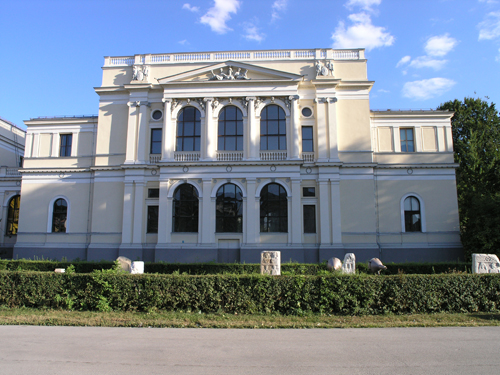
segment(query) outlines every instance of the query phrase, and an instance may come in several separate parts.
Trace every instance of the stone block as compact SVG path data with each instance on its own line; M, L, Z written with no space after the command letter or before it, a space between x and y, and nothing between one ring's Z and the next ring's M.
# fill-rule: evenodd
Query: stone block
M333 257L328 260L327 265L328 270L333 271L334 271L338 270L342 268L342 263L339 258Z
M342 267L342 272L348 274L355 274L355 268L356 270L355 263L355 258L356 260L354 253L347 253L344 258L344 261Z
M119 256L117 259L118 263L119 262L122 269L124 271L128 273L132 272L131 271L131 263L132 263L130 259L123 256Z
M131 264L131 269L130 273L133 274L143 274L144 272L144 262L142 261L133 261Z
M261 254L261 274L272 275L281 275L281 251L262 251Z
M494 254L472 254L472 269L473 273L500 273L500 262L498 257Z

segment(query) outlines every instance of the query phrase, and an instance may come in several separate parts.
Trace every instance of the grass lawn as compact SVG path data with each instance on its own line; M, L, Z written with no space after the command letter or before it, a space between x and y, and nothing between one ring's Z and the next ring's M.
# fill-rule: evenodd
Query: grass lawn
M247 315L220 313L172 312L155 312L149 313L127 312L89 312L54 310L42 310L22 308L16 309L0 308L0 325L33 325L56 326L94 326L117 327L140 327L151 328L155 327L190 328L329 328L417 327L467 326L500 326L500 313L436 314L344 316L317 315L297 316L267 315Z

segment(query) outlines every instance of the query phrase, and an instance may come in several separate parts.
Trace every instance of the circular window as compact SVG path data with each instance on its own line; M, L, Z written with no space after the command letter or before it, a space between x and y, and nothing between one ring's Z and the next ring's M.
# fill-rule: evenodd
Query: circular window
M154 110L152 114L152 118L155 120L160 120L162 117L162 111L160 110Z
M312 114L312 110L310 108L306 107L302 109L302 115L305 117L310 117Z

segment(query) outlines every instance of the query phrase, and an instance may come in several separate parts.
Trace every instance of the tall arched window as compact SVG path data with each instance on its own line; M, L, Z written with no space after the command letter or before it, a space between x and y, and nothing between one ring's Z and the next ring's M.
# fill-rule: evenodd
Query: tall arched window
M287 210L288 204L286 190L280 185L276 183L271 183L263 187L260 196L260 232L288 232Z
M179 186L175 191L173 197L173 214L172 227L173 232L198 232L199 202L197 189L192 185L186 183Z
M15 195L9 202L8 209L7 224L7 228L6 235L16 235L18 231L19 212L20 202L20 195Z
M177 126L176 151L200 151L201 119L200 121L201 116L199 110L194 107L189 106L182 109L178 117Z
M284 110L277 105L268 105L262 110L260 124L261 129L260 148L262 150L286 150L286 116Z
M235 151L239 151L243 150L243 118L241 110L235 106L225 106L219 114L218 129L218 150Z
M52 232L58 233L62 233L66 232L67 212L67 203L65 199L59 198L54 202L52 214Z
M405 228L405 232L418 232L422 231L421 216L420 203L418 199L413 196L408 196L404 202L404 212Z
M234 232L241 233L242 231L243 217L243 195L241 190L236 184L228 183L223 185L218 189L216 197L216 232Z

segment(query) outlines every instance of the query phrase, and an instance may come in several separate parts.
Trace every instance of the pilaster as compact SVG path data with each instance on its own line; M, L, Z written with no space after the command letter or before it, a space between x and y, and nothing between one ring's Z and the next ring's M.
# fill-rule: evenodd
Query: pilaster
M336 178L334 179L330 179L331 199L331 239L333 244L342 244L341 216L340 195L340 178Z
M248 155L247 158L250 160L259 160L260 138L260 123L257 121L255 107L256 97L247 97L246 99L248 102L248 130L249 137L248 137L246 146Z
M73 157L74 157L78 156L78 152L79 136L79 132L73 132L72 135L71 155Z
M328 127L326 116L326 111L325 98L317 98L314 100L316 104L317 130L317 136L318 140L317 142L318 158L318 162L324 162L328 161L329 142Z
M131 164L135 163L136 158L137 136L137 118L139 102L128 102L129 110L128 122L127 131L126 154L125 164Z
M146 161L150 158L148 157L149 153L148 148L149 144L148 139L148 133L149 127L148 128L149 117L149 111L150 103L146 101L140 101L139 114L138 125L139 123L137 146L137 162L140 164L146 164Z
M294 95L289 97L291 101L291 114L290 119L291 117L290 126L290 151L289 158L293 160L300 160L299 150L300 150L299 144L300 140L300 134L299 130L300 124L298 103L299 95Z
M247 205L245 223L246 227L244 231L246 234L246 242L249 244L253 244L257 243L258 223L257 213L259 212L257 208L256 186L256 178L246 179L247 199Z
M327 98L328 117L329 149L329 158L331 162L339 162L338 143L338 138L337 115L337 98Z
M134 213L134 206L133 202L134 192L134 182L130 181L126 181L124 184L124 199L122 221L122 245L127 245L132 243L132 229Z
M168 204L172 205L171 200L168 199L169 181L168 179L166 180L161 180L159 184L159 207L158 230L158 244L162 245L166 244L170 242L171 234L171 216L172 210L168 208ZM170 226L168 224L170 218Z
M217 140L217 124L213 117L213 111L217 106L219 102L211 98L203 98L206 103L205 108L205 116L206 142L203 142L203 136L201 142L202 146L206 144L206 155L202 154L201 157L205 160L216 160Z
M202 211L200 216L204 219L201 220L201 231L202 243L206 245L215 243L215 198L211 198L212 183L212 179L203 179L203 186Z
M300 193L301 185L301 178L292 178L292 207L291 216L289 215L291 223L292 237L292 244L298 245L302 243L302 228L301 197L301 191Z
M144 194L145 188L145 183L142 181L135 181L134 202L133 232L133 243L139 245L143 244L143 236L145 231L143 230L144 226L144 222L145 198Z
M319 179L318 183L319 187L319 199L320 233L320 241L321 245L331 245L331 238L330 233L331 227L330 212L330 208L329 179Z
M164 106L163 126L162 133L162 161L164 162L173 160L173 158L175 147L175 136L171 135L175 133L175 124L172 120L171 112L172 110L172 98L163 98ZM160 195L161 197L161 190Z

